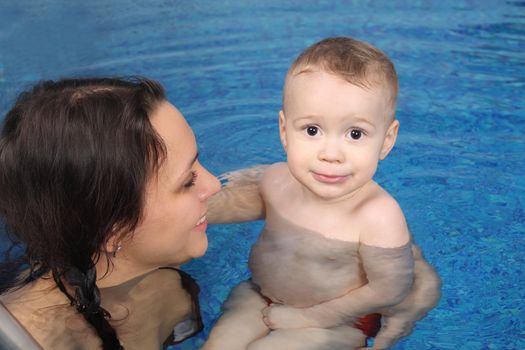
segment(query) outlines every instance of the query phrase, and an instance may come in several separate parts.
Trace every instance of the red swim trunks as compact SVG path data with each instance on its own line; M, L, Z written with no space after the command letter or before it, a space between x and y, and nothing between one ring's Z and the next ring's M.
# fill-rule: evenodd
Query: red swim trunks
M354 325L356 328L360 329L363 333L369 337L375 337L379 331L381 327L381 314L375 313L374 314L370 314L362 317L358 319Z
M273 305L273 301L269 298L266 296L261 294L261 297L264 299L268 306L270 306L272 303Z
M354 325L356 328L361 330L366 336L371 337L375 337L379 331L381 326L381 314L375 313L374 314L370 314L362 317L358 319ZM273 302L271 299L261 294L262 297L266 302L269 307Z

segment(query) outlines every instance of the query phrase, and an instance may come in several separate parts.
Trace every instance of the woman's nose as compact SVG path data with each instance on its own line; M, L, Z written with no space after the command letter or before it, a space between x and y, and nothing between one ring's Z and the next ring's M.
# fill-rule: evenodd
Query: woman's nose
M221 187L220 181L206 169L207 168L202 167L202 188L200 189L199 196L200 200L203 201L207 200L211 196L219 191Z

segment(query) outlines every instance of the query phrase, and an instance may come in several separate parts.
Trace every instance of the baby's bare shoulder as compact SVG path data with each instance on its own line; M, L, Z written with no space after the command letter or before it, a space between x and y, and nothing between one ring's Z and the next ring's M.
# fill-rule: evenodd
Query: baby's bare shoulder
M275 163L271 165L266 168L261 180L260 184L262 192L270 192L279 191L289 183L291 175L289 171L286 163L282 162L280 163Z
M284 162L277 162L279 163L274 163L268 166L265 170L263 177L263 179L270 179L274 177L281 177L285 176L290 173L289 172L287 164Z
M385 191L378 186L378 189L371 194L369 198L364 202L359 211L359 215L361 218L360 242L369 245L381 247L398 247L408 243L410 237L404 214L397 201Z

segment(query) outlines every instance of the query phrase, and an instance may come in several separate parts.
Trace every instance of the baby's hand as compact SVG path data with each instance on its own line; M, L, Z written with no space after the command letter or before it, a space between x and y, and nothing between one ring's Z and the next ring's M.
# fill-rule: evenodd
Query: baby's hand
M311 320L306 317L302 309L288 306L284 305L275 305L275 304L265 308L262 312L263 314L263 320L267 326L271 329L296 328L304 328L313 327Z

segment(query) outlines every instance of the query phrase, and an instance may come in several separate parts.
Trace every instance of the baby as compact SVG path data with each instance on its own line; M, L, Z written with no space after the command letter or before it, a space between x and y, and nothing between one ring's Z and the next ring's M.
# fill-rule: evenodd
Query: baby
M265 227L251 251L249 263L253 279L242 283L233 290L223 307L223 314L214 327L203 349L232 350L330 350L366 348L366 337L375 336L373 349L386 349L411 332L414 324L436 305L440 296L440 279L413 243L402 211L397 202L372 179L379 161L387 156L395 144L399 126L395 113L398 84L394 65L382 52L368 44L349 38L341 37L322 40L307 49L297 58L288 71L284 87L283 108L279 115L280 138L287 155L287 162L242 171L229 175L230 181L212 200L208 214L211 223L244 221L265 218Z

